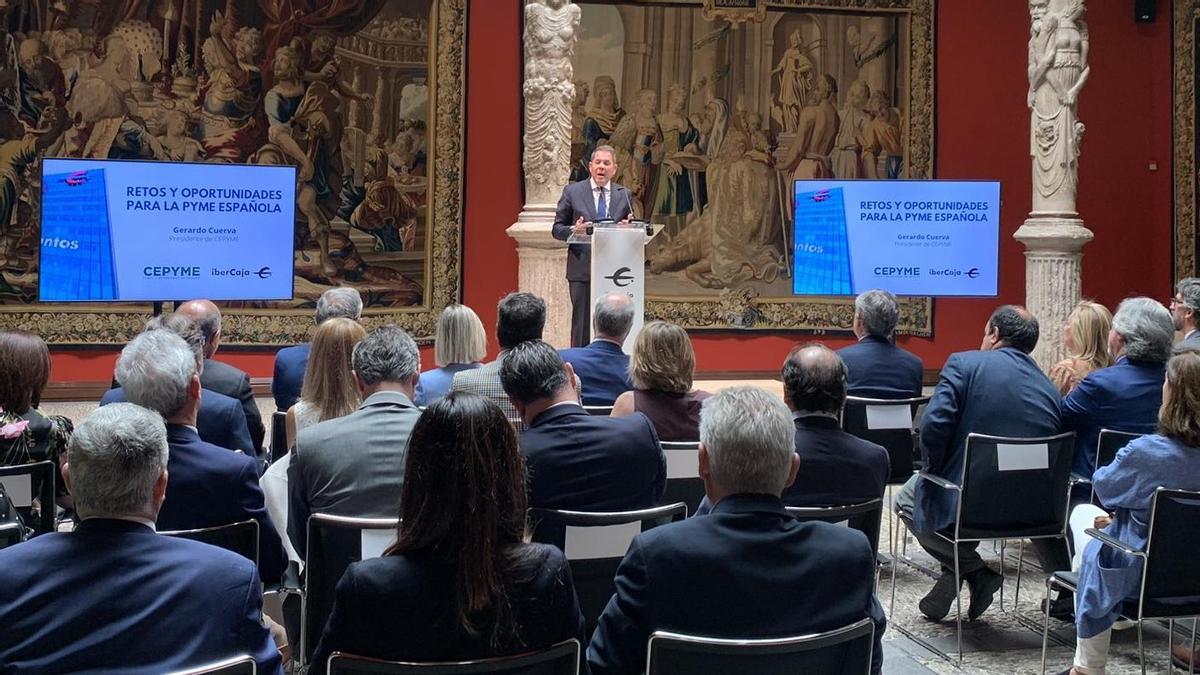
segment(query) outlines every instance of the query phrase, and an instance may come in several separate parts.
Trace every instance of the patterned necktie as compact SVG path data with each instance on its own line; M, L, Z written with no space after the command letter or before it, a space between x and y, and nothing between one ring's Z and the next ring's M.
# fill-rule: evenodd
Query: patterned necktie
M605 196L605 187L598 187L599 195L596 208L597 220L603 220L608 217Z

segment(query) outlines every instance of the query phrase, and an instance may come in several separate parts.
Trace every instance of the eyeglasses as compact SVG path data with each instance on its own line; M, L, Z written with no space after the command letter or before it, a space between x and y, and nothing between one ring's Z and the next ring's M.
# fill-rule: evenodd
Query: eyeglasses
M1177 297L1172 297L1167 303L1169 307L1183 306L1186 302L1182 299Z

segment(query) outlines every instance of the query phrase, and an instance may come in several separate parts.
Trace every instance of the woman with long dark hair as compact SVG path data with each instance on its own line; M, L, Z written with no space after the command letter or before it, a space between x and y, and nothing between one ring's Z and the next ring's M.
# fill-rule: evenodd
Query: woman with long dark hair
M495 402L467 392L453 392L428 407L417 421L408 444L396 542L382 557L351 564L337 586L334 606L312 663L314 673L323 673L328 655L336 651L390 660L423 661L467 660L536 650L573 637L584 643L584 627L566 558L557 547L526 543L526 508L525 465L513 428Z

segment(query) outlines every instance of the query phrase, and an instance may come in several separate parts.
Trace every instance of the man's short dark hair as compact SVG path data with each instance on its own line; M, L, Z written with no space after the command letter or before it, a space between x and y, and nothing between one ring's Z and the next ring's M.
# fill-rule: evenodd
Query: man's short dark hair
M1018 349L1026 354L1031 353L1038 343L1039 335L1039 327L1037 319L1023 307L1012 305L1005 305L996 309L992 314L988 322L989 329L996 332L999 339L1007 343L1011 347Z
M841 411L847 395L847 369L841 358L826 346L818 343L810 343L793 348L782 367L782 377L787 398L794 410L836 413Z
M527 404L540 399L550 397L568 382L564 363L555 348L540 340L528 340L515 345L503 358L500 369L500 377L503 388L509 397L523 404Z
M496 333L499 346L503 349L510 349L523 342L541 339L545 321L546 310L545 303L541 298L530 293L515 292L507 295L499 302Z

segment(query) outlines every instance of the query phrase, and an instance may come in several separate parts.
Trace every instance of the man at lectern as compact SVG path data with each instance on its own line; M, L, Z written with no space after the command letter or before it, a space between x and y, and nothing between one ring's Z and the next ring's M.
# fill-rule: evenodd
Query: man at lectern
M611 182L617 168L614 149L607 145L599 145L594 149L589 165L590 179L567 184L558 203L552 233L556 239L566 241L572 233L585 233L588 223L604 220L626 221L631 217L632 211L629 191L624 187ZM589 312L590 306L591 246L573 244L568 247L566 272L572 304L571 347L583 347L590 343L590 329Z

